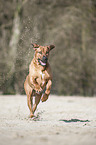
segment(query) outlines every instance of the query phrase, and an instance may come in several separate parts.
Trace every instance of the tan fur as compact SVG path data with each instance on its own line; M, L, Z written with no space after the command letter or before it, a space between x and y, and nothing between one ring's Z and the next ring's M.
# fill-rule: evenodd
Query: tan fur
M41 98L42 103L43 102L47 100L50 93L52 82L52 75L50 66L48 62L48 61L47 59L46 65L44 66L41 65L43 62L41 61L42 59L44 57L48 58L50 50L54 48L55 47L54 45L46 46L40 46L36 44L32 44L33 46L34 51L35 49L35 54L33 60L32 60L30 65L29 68L29 72L28 76L27 76L24 84L24 88L27 96L27 101L30 112L30 117L32 118L34 115L34 113L36 109L38 104L39 104ZM33 96L35 96L35 103L33 106ZM43 95L43 91L46 86L46 88L45 92ZM39 58L40 62L38 60ZM39 63L41 62L41 64Z

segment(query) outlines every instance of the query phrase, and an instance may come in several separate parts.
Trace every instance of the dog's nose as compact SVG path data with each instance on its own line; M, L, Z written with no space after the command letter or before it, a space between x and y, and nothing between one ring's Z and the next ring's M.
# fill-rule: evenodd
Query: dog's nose
M45 56L43 56L43 61L47 62L48 58Z

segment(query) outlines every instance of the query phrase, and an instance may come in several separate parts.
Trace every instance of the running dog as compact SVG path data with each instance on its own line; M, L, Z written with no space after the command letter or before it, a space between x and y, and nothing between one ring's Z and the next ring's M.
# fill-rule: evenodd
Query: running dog
M30 112L30 118L34 117L34 113L36 109L38 104L39 104L41 98L42 103L43 102L45 102L47 100L50 93L51 88L52 84L52 75L50 66L48 60L49 54L52 49L56 47L53 45L45 46L41 46L36 44L32 44L34 51L35 49L35 54L33 60L32 60L30 65L29 66L29 73L26 78L24 85L24 87L27 97L27 102ZM35 104L33 104L33 96L35 96ZM44 89L45 91L43 95L43 93Z

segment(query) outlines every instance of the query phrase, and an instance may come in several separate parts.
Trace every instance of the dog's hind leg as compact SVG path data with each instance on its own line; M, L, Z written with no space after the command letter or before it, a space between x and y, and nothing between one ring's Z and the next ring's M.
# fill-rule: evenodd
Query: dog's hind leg
M36 94L35 97L35 102L33 106L33 113L34 113L36 109L38 104L39 104L42 94L41 92L40 94Z

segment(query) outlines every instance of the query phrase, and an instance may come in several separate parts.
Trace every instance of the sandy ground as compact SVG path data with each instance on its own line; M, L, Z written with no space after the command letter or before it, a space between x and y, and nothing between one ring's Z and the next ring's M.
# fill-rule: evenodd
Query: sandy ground
M27 105L26 96L22 96L18 95L19 96L0 96L0 145L34 145L32 144L39 145L70 145L96 145L96 97L91 98L87 97L86 98L82 97L70 97L50 96L49 100L43 104L41 101L36 112L37 117L36 120L35 120L28 118L29 112Z

